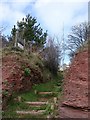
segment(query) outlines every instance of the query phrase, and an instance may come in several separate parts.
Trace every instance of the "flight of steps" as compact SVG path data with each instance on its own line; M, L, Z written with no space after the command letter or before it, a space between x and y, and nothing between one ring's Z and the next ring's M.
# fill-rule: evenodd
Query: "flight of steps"
M44 98L43 99L43 101L38 101L34 102L36 101L33 102L29 101L25 101L24 103L29 106L31 106L29 107L33 109L27 110L28 109L22 110L17 110L16 113L20 116L18 117L22 116L21 117L28 115L29 116L37 117L37 118L41 116L45 116L45 118L52 118L53 116L53 112L56 112L54 110L56 109L57 111L58 107L57 109L58 105L57 103L58 101L57 97L56 97L52 95L57 94L57 92L40 92L36 93L36 94L40 95L40 99ZM48 100L50 99L46 98L45 97L45 96L43 98L43 95L47 95L49 96L49 94L51 99L52 97L52 102ZM43 105L44 107L42 110ZM44 99L45 98L45 102Z

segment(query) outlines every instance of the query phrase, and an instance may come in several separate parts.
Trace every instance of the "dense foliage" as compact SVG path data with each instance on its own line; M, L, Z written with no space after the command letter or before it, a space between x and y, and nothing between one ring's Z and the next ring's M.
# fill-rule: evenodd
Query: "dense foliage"
M25 44L30 44L28 45L33 44L34 44L38 46L41 46L45 44L47 35L47 31L45 32L43 32L43 30L40 26L40 24L37 24L37 22L36 18L32 17L30 14L26 15L26 18L24 18L20 21L17 22L17 28L16 28L15 24L13 29L12 27L11 35L14 40L17 33L17 38L20 43L24 44L24 40L25 40Z

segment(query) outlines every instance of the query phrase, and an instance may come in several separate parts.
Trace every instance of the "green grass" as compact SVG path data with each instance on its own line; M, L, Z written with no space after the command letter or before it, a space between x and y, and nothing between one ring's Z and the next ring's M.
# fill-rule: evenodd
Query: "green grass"
M37 101L38 99L38 95L35 94L33 90L32 91L23 93L18 95L21 96L24 101Z
M52 80L46 83L44 83L37 85L33 86L33 89L38 91L41 92L55 92L56 88L54 87L56 86L58 81L57 80L55 81L56 80Z
M26 114L28 115L21 115L20 118L28 118L32 120L40 120L40 118L44 118L42 119L46 118L46 115L41 114L43 115L32 115Z
M47 98L47 100L51 103L53 101L53 97L58 97L59 94L61 91L61 87L60 87L61 85L60 80L56 80L58 79L50 81L46 83L44 83L38 84L33 86L32 90L28 92L20 93L16 95L15 93L14 97L17 98L19 96L21 96L22 100L22 102L20 102L13 100L15 98L13 98L9 101L7 110L3 113L3 117L6 118L4 117L9 118L20 118L18 117L25 118L37 118L37 115L36 117L31 115L25 115L23 116L17 115L15 111L18 110L46 110L46 113L43 115L38 116L39 118L43 117L42 118L46 117L44 116L50 114L48 113L53 111L50 110L50 106L46 105L38 106L40 107L32 106L31 106L27 104L25 104L25 101L40 101L40 98ZM35 94L34 90L35 92L35 90L39 92L46 92L44 91L49 92L59 92L59 93L50 95L41 95Z

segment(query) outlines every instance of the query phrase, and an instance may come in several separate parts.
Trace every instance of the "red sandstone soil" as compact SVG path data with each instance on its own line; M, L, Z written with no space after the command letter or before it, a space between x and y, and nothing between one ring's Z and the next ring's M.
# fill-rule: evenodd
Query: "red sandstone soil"
M17 55L8 55L2 58L2 82L6 81L6 79L9 83L13 83L11 82L16 81L17 83L17 87L15 86L16 87L15 90L19 87L21 81L20 81L22 74L21 64L19 60L18 61L19 57L18 59ZM8 86L3 84L3 86L2 84L3 89L7 89Z
M3 55L2 60L2 89L3 93L2 91L3 95L2 93L3 103L3 109L5 105L6 107L6 102L7 102L9 97L12 96L14 90L15 92L24 91L31 90L32 86L32 84L37 83L38 83L42 82L43 78L42 80L42 75L40 69L31 67L30 63L28 58L26 57L21 56L21 53L20 55L15 53L12 53ZM25 76L24 72L25 68L29 68L31 70L31 74L29 76ZM5 94L6 93L8 94Z
M25 89L28 88L26 89L31 89L31 82L35 83L36 82L42 82L42 80L41 71L36 68L32 68L30 65L30 63L28 59L29 58L22 58L21 56L14 53L10 54L3 56L2 61L2 82L7 80L11 85L13 81L14 87L15 89L13 90L19 90L19 88ZM25 77L24 73L24 69L26 68L30 68L31 72L31 75L29 77ZM4 88L2 89L7 88L7 86L3 84L2 86ZM24 82L26 82L27 80L28 84ZM30 85L30 86L28 85L29 83ZM30 80L30 84L29 82Z
M88 116L88 50L85 50L81 52L76 54L74 60L73 58L72 64L71 64L69 69L67 70L64 81L64 96L63 96L64 98L62 104L61 106L60 104L60 117L63 118L87 118ZM86 110L84 111L81 110Z

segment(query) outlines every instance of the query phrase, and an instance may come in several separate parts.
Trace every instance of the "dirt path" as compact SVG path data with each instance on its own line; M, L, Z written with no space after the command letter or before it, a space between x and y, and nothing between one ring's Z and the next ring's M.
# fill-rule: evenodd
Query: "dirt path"
M60 106L59 111L60 111L59 114L60 118L88 118L89 112L86 110L84 111L77 108L77 109L67 106Z

